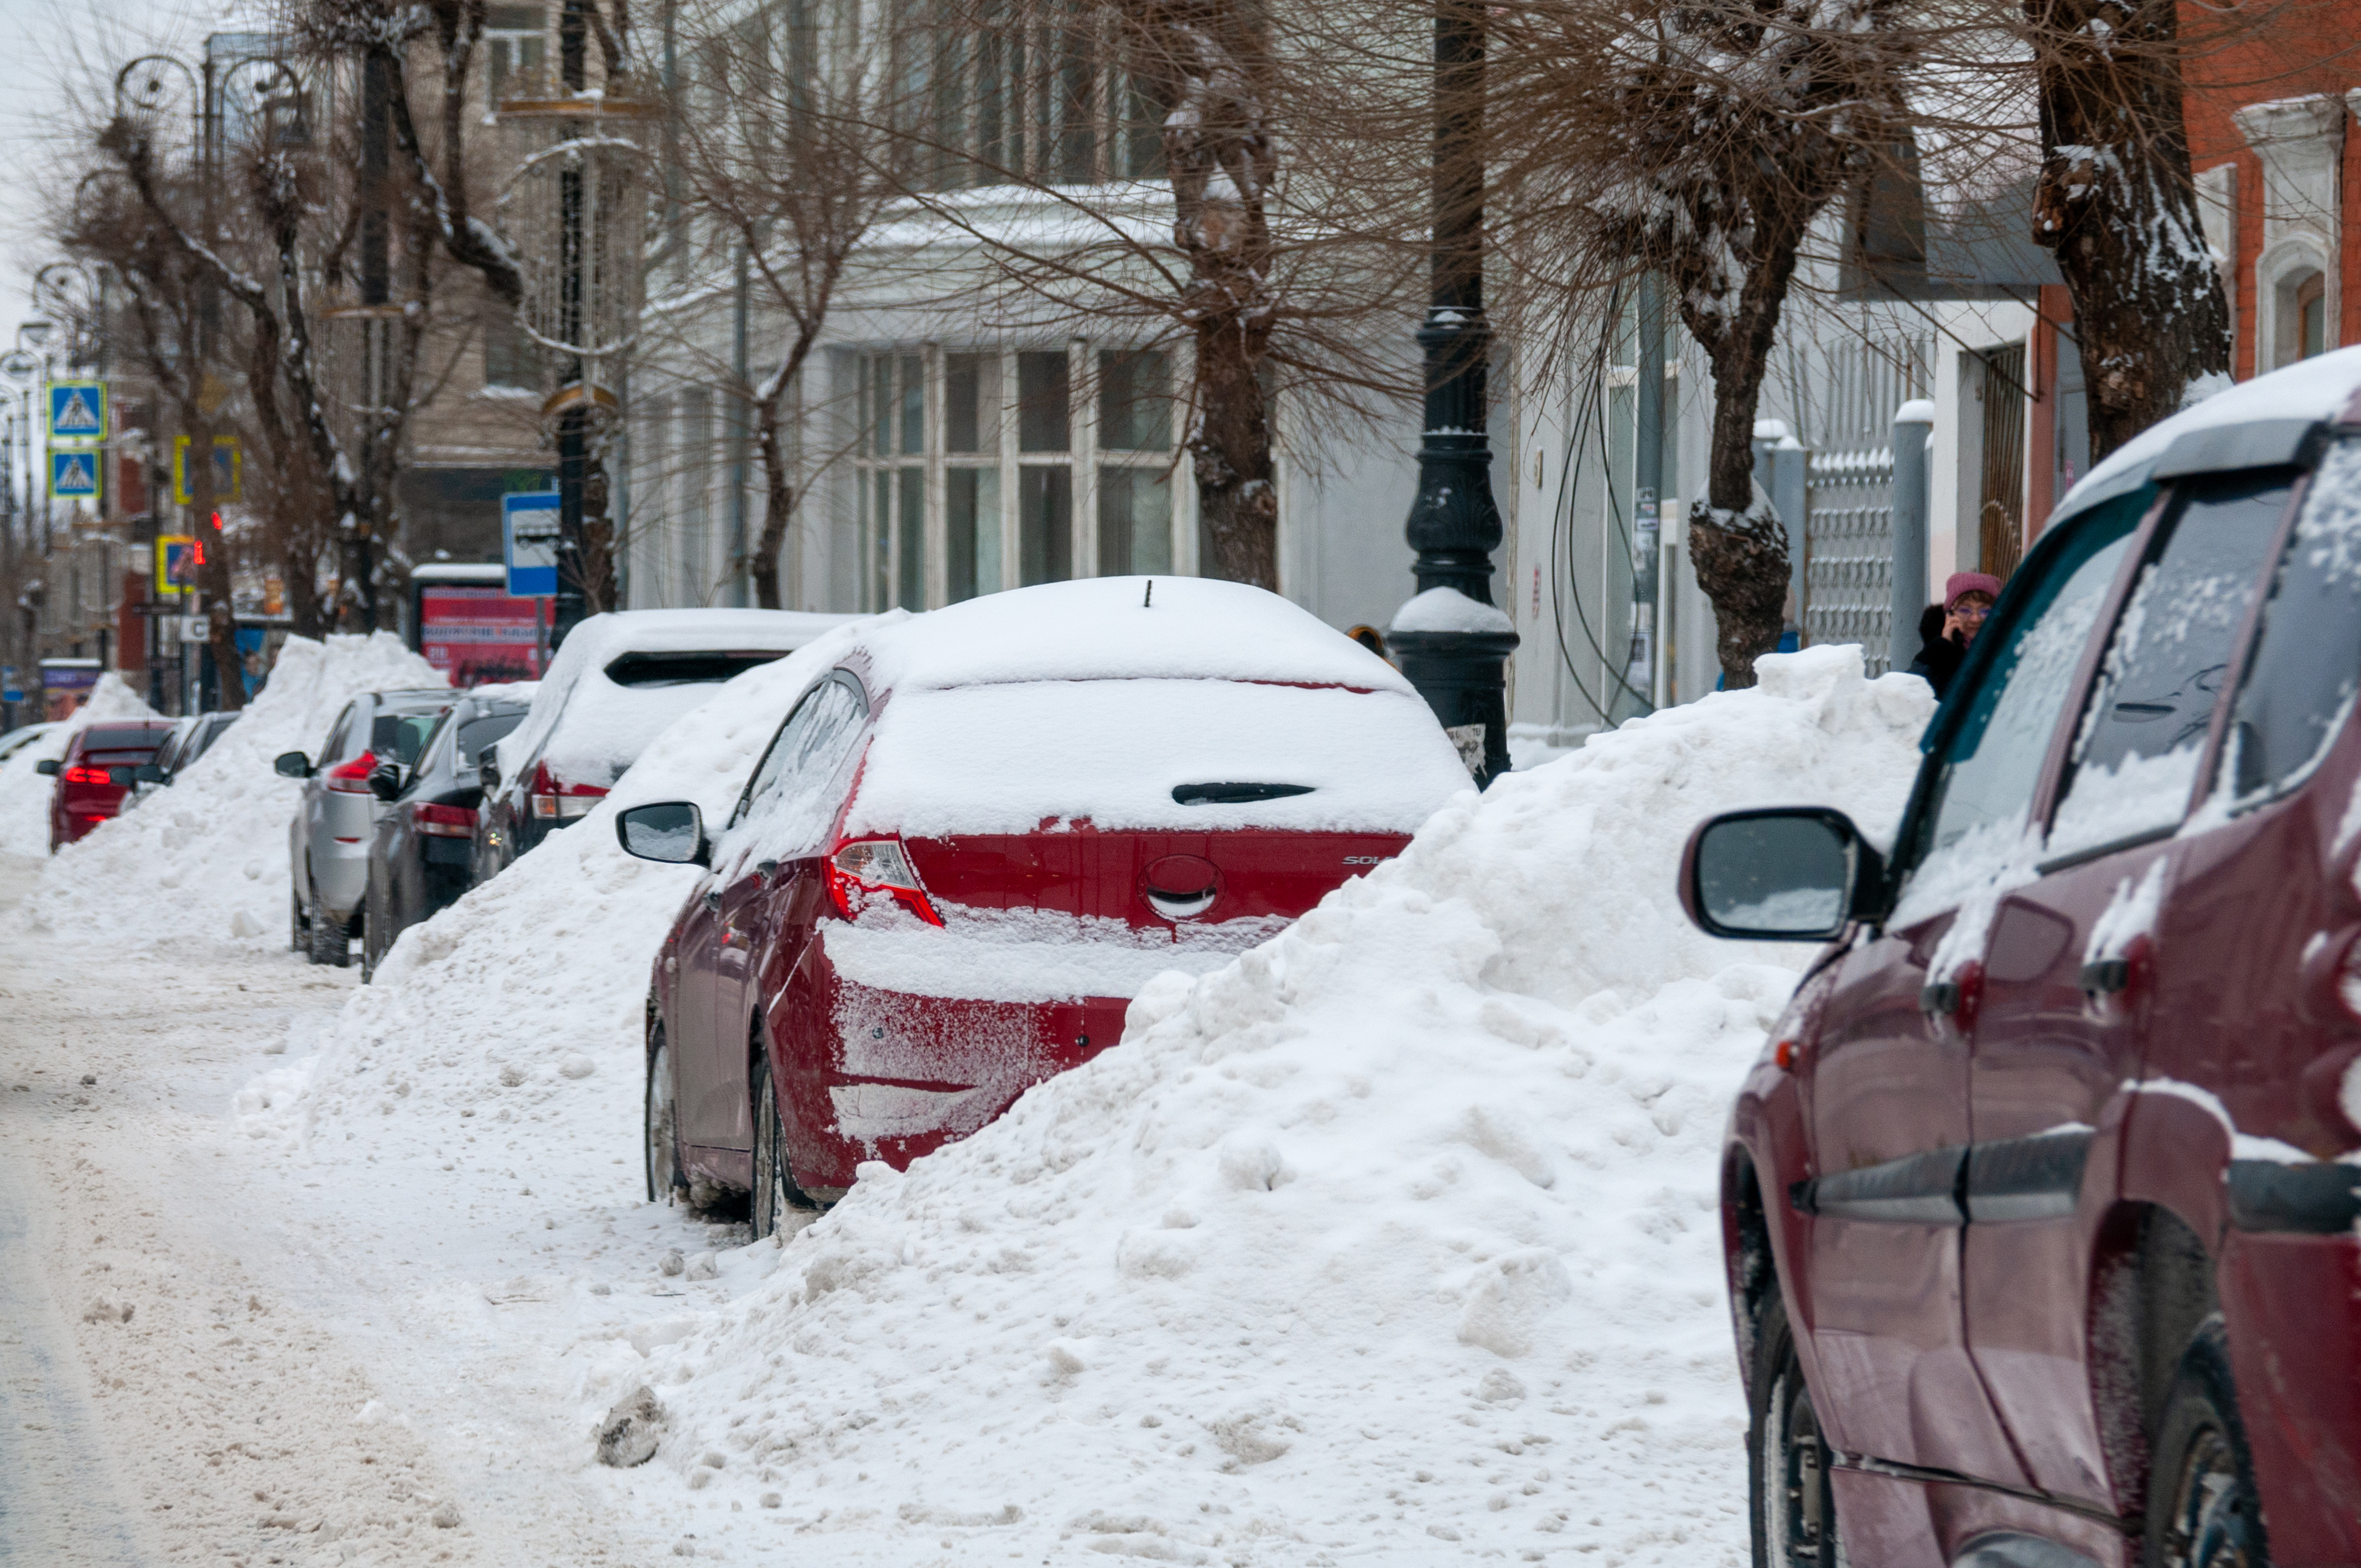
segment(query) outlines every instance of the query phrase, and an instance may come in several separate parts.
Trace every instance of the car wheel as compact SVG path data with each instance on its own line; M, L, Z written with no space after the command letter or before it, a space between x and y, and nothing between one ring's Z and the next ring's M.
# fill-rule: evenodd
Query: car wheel
M2147 1568L2268 1568L2268 1557L2260 1502L2235 1390L2222 1321L2217 1315L2203 1325L2183 1355L2163 1407L2154 1442L2145 1535Z
M1756 1568L1844 1568L1830 1479L1831 1459L1786 1321L1783 1299L1773 1289L1757 1332L1749 1449L1753 1561Z
M752 1228L756 1240L776 1233L785 1214L794 1210L810 1210L818 1207L795 1182L785 1149L784 1131L771 1079L767 1052L758 1048L751 1074L755 1127L751 1214Z
M315 894L308 920L308 959L313 964L344 967L348 964L350 941L347 927L342 923L333 920L318 903Z
M643 1138L648 1200L670 1204L686 1198L686 1184L680 1161L669 1047L661 1024L657 1025L649 1057L643 1107Z

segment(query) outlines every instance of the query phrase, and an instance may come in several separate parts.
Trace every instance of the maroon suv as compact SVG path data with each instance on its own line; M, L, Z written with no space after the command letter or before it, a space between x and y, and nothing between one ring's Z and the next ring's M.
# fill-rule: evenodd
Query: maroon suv
M1865 842L1840 813L1810 807L1731 814L1701 826L1688 844L1681 893L1694 920L1715 935L1827 941L1739 1096L1725 1152L1723 1207L1732 1303L1752 1406L1755 1562L1785 1566L2361 1564L2361 352L2344 351L2225 393L2131 443L2074 490L2017 571L1923 740L1926 761L1890 853Z
M61 760L38 763L38 772L55 777L49 814L49 852L93 832L103 822L118 815L135 784L137 769L150 762L173 729L175 720L160 719L96 722L75 735Z

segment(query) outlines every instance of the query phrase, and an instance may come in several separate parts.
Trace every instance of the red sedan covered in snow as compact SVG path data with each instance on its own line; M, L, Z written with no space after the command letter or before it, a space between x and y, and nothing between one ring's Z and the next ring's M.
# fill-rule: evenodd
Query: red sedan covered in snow
M618 814L618 836L634 855L708 867L657 957L648 1006L647 1155L650 1197L751 1190L757 1233L771 1231L783 1203L840 1196L864 1159L900 1166L992 1121L1027 1088L1116 1043L1130 999L1158 972L1209 970L1269 937L1349 878L1399 852L1422 820L1470 780L1428 707L1389 664L1274 594L1202 579L1104 578L1004 593L870 630L795 703L726 822L708 827L690 803L649 804Z
M175 727L172 719L96 722L74 736L61 760L38 763L38 772L55 776L49 816L49 852L93 832L101 823L118 815L136 781L137 767L149 763Z

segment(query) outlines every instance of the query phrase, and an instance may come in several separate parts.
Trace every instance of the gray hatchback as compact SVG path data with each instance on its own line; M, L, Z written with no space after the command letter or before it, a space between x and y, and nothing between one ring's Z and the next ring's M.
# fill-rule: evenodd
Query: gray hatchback
M316 964L346 964L367 892L368 847L379 804L369 790L368 774L379 761L392 760L406 769L416 762L423 741L457 695L446 687L369 693L357 697L340 713L315 758L300 751L284 752L274 761L278 773L305 781L298 809L291 824L291 945Z

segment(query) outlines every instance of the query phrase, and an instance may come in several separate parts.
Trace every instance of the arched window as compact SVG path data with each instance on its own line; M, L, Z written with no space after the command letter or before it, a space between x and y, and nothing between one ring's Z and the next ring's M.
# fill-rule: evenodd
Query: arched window
M2324 352L2333 343L2328 324L2328 307L2324 273L2316 268L2302 266L2289 269L2273 283L2273 367L2284 366Z

